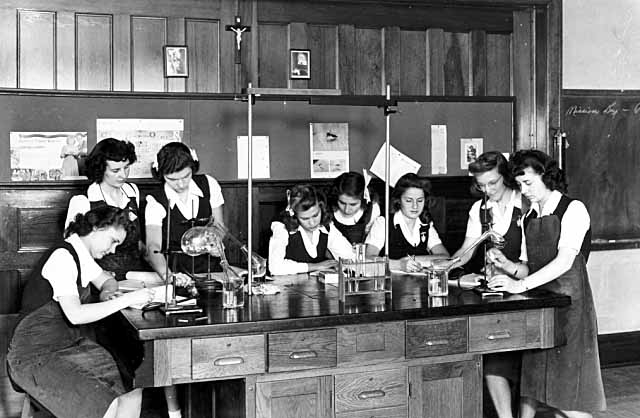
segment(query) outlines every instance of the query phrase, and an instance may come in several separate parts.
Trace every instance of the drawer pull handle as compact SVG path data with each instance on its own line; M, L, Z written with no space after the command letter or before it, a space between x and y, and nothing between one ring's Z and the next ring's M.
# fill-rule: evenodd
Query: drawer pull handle
M289 356L290 359L302 359L315 358L318 356L316 352L312 350L306 350L308 351L292 352Z
M364 400L383 397L386 395L385 391L381 390L374 390L370 391L365 391L361 392L357 395L359 399Z
M426 340L425 343L426 346L433 346L444 345L448 345L449 343L447 339L442 339L440 340Z
M511 338L511 335L508 329L503 331L487 335L487 339L490 340L506 339Z
M244 359L241 357L228 357L226 358L221 358L217 359L214 361L214 365L219 366L226 366L242 364L244 363Z

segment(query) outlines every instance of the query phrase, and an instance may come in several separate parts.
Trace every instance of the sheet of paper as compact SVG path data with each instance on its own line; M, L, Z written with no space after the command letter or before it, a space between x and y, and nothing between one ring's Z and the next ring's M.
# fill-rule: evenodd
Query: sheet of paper
M154 292L154 297L152 303L165 303L165 285L150 287ZM132 308L137 309L141 309L148 304L146 303L139 304L130 306ZM173 285L167 285L166 287L166 291L170 296L173 291ZM181 296L176 296L176 301L179 302L188 298Z
M417 173L421 166L422 165L399 151L392 146L390 146L390 176L389 180L391 186L395 186L398 179L403 175L409 173ZM377 154L369 171L384 180L385 178L385 144L383 144Z
M438 174L447 174L447 125L431 125L431 174L437 175Z
M309 123L310 135L310 174L311 178L334 178L341 174L349 171L349 134L348 123Z
M253 162L252 171L252 178L270 178L269 140L269 136L252 136L252 158ZM238 173L238 179L244 179L248 178L248 136L237 136L237 143Z
M479 155L483 153L483 138L460 138L460 168L464 170L468 169L469 164L476 160Z

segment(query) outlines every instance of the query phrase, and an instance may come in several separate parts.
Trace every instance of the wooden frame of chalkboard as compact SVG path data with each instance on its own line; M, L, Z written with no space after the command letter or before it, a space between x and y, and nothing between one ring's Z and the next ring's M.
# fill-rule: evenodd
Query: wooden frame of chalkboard
M640 248L640 207L637 203L637 197L640 193L640 177L637 173L640 160L640 90L627 91L605 90L563 90L561 98L562 129L566 134L568 145L565 152L566 172L569 185L569 195L583 201L590 212L592 232L592 250L606 250L630 248Z
M246 94L147 93L2 89L0 93L0 129L7 139L10 131L55 131L76 130L88 132L89 150L96 142L96 118L185 118L184 141L199 151L201 158L201 171L210 173L222 181L237 179L236 137L247 133L247 119ZM384 96L290 95L262 95L254 107L254 135L269 135L271 144L271 180L308 179L309 169L308 147L300 147L301 140L308 144L308 123L342 121L350 122L350 167L355 170L369 167L384 139ZM474 137L488 138L484 150L495 148L510 152L514 147L514 114L515 102L513 97L391 97L397 103L399 112L391 117L392 145L423 164L422 175L430 175L428 124L447 124L449 128L448 154L451 158L449 176L468 175L459 169L459 138ZM0 182L10 181L10 164L2 164L0 168ZM0 154L9 156L8 140L0 143Z

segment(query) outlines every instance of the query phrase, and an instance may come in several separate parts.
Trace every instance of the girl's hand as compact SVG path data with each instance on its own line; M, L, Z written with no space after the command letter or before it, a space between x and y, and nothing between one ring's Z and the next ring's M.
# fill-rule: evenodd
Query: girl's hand
M401 262L401 269L406 272L417 272L422 271L422 264L413 257L411 256L406 256L400 260Z
M308 270L309 272L320 271L324 271L335 270L338 264L338 260L327 260L317 263L309 263L308 266Z
M502 251L496 248L491 248L487 250L486 257L488 262L493 264L500 269L505 270L507 262L508 264L510 261L502 252Z
M488 283L488 287L492 290L501 291L505 291L509 293L516 294L522 293L526 290L522 280L515 280L504 274L499 274L491 278Z
M193 280L187 275L183 273L174 273L172 277L173 277L173 283L178 287L188 287L192 285L193 284Z
M148 304L154 300L154 291L148 288L144 288L135 291L126 293L122 297L127 299L127 306L131 306L143 304Z

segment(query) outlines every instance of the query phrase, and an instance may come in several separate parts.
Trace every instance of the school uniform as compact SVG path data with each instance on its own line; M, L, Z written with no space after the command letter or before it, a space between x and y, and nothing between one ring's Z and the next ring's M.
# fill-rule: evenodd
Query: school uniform
M577 254L570 269L565 274L539 287L553 292L570 296L572 304L557 311L558 330L566 340L566 344L551 349L525 351L522 358L521 395L535 399L560 410L573 410L590 412L605 410L606 403L600 369L595 308L586 267L590 240L590 217L583 202L569 198L554 190L541 212L538 204L533 204L524 221L526 248L530 273L534 273L549 263L557 256L559 247L571 249Z
M410 229L405 222L405 218L400 210L394 213L389 224L389 259L399 259L409 255L429 255L434 247L443 244L432 222L424 223L419 219L416 219L413 228ZM385 255L385 217L379 217L374 223L365 243L381 249L379 255Z
M360 208L353 216L347 217L338 210L333 213L333 224L347 239L351 244L356 243L364 243L367 236L374 222L380 215L380 209L377 203L369 203L365 209Z
M491 227L496 232L504 237L505 243L501 251L511 262L519 262L525 252L520 224L520 220L523 214L522 209L522 198L519 191L512 190L504 212L500 211L497 202L478 200L472 206L469 213L465 237L477 239ZM465 265L465 271L471 273L481 273L484 266L485 251L493 247L493 243L488 239L483 245L479 246L472 257Z
M142 238L142 230L140 220L140 210L139 206L140 194L136 184L126 183L121 187L124 198L119 202L113 201L103 193L101 186L97 183L93 183L88 187L86 195L78 195L71 198L65 224L65 228L72 222L77 214L84 214L89 211L104 206L118 207L125 210L129 218L129 222L126 228L127 234L125 240L116 247L115 253L106 255L97 262L103 269L114 273L117 281L124 280L128 271L145 271L150 270L150 266L144 260L139 244Z
M268 261L271 274L276 275L295 274L308 272L308 263L318 263L332 258L336 259L342 258L353 259L353 252L351 244L336 228L322 226L313 231L310 237L300 225L295 231L289 232L283 222L275 221L271 225L272 235L269 242L269 254Z
M194 257L181 253L181 236L189 229L194 226L203 226L208 223L212 214L212 209L224 205L224 200L219 183L212 177L208 175L194 175L189 185L188 196L186 204L181 200L175 191L165 184L162 189L147 196L147 206L145 212L145 225L162 226L162 247L165 252L167 247L171 251L169 267L174 271L188 273L204 273L210 271L222 271L219 257L212 257L207 254ZM167 207L170 211L170 228L167 224ZM168 226L169 230L169 242L167 242L167 230Z
M114 360L107 350L92 339L93 324L72 325L67 319L58 302L60 297L78 295L82 304L93 302L89 282L104 272L91 256L78 235L73 234L51 251L44 266L30 279L23 297L22 316L14 332L7 355L8 369L12 380L57 417L80 418L103 417L112 401L126 391Z

